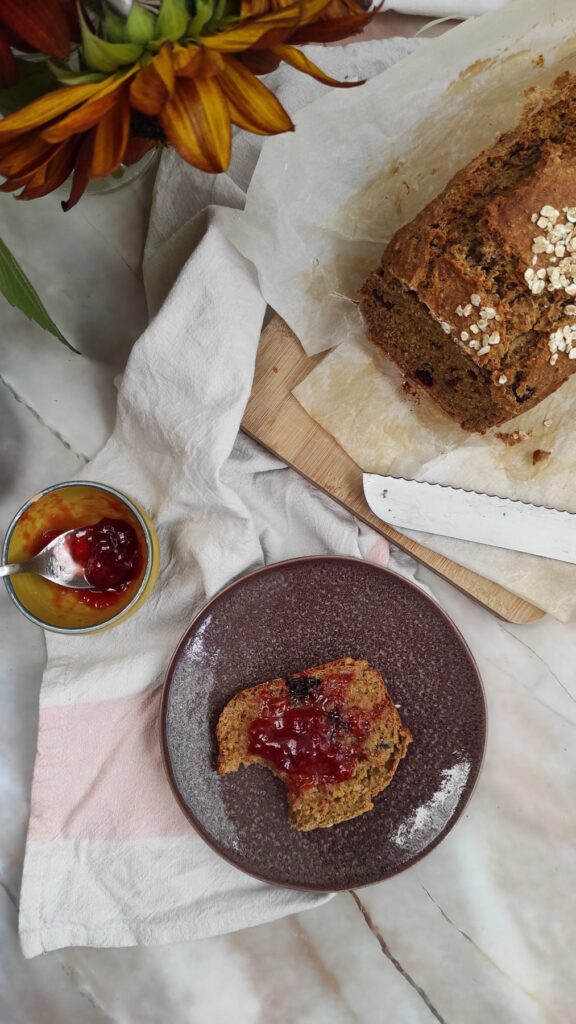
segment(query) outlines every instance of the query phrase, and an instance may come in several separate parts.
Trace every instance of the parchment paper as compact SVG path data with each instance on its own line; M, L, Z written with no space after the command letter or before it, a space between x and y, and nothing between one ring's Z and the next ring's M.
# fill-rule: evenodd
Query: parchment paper
M265 298L284 318L310 354L336 347L294 392L311 415L332 434L363 469L451 484L576 511L576 379L536 408L499 429L524 431L530 436L512 448L493 436L481 438L463 433L424 396L417 401L403 391L399 374L366 344L356 299L358 287L378 261L392 234L442 189L454 172L519 119L527 88L548 84L565 68L576 71L576 4L571 0L516 0L500 11L471 21L426 44L411 56L357 90L334 91L301 112L294 136L281 136L266 144L250 187L246 208L229 229L234 242L256 265ZM576 566L423 534L410 534L430 547L500 583L563 620L576 617ZM534 450L550 451L552 456L532 466Z
M393 367L384 374L358 342L343 343L325 358L294 392L305 409L331 434L365 471L383 473L479 490L576 512L576 378L529 412L504 425L500 431L524 431L529 437L510 448L494 435L482 438L462 432L425 396L408 400L401 391L402 377ZM402 531L412 538L497 582L564 621L576 617L576 566L551 560L411 531ZM538 449L553 453L533 466L533 452Z

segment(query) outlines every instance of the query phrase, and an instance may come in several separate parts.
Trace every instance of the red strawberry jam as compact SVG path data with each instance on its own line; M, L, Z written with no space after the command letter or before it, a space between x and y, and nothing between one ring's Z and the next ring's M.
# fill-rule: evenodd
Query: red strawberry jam
M343 707L352 676L347 673L322 680L307 676L287 680L288 696L268 697L264 699L260 715L252 721L249 729L248 753L261 757L287 776L286 782L292 790L301 790L318 785L340 782L354 777L359 761L367 757L362 747L375 718L381 712L380 708L365 710L354 707Z
M121 519L105 518L93 525L80 529L69 543L70 552L74 558L85 570L86 577L95 589L73 591L80 602L96 609L104 609L118 602L129 585L141 573L142 559L136 531L129 523ZM43 531L33 546L32 553L36 554L67 529L64 525L57 529L48 529Z
M107 518L103 518L96 524L77 531L76 535L69 542L70 552L77 563L84 567L86 578L94 588L104 590L116 587L134 578L136 566L139 559L139 546L136 532L130 524L122 520Z

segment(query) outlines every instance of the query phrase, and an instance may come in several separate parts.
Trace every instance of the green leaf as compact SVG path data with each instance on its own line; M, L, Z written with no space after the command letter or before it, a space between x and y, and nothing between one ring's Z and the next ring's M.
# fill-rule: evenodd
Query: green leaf
M227 0L217 0L213 15L209 22L204 27L205 34L213 34L223 27L225 20L225 16L227 4Z
M86 84L103 81L108 77L104 72L88 72L72 71L67 67L59 64L52 60L47 62L56 79L64 84L69 85Z
M210 21L213 15L214 8L214 4L213 0L196 0L196 11L195 16L188 22L187 34L193 38L197 38L201 33L204 28Z
M214 36L225 24L225 19L224 15L227 8L227 0L216 0L216 2L212 16L207 24L202 27L202 33L206 36Z
M106 40L113 43L121 43L125 41L125 34L126 20L113 11L107 8L103 23L103 33Z
M140 56L143 50L143 45L132 43L112 43L100 38L91 31L79 8L82 37L82 50L85 62L92 69L109 73L115 71L124 66L134 64Z
M30 319L49 332L74 352L80 354L64 337L49 315L40 298L20 266L3 241L0 238L0 290L11 305L18 308Z
M141 7L139 3L135 1L132 5L125 26L125 37L129 42L145 44L151 41L155 37L156 31L156 17L150 12Z
M176 41L185 35L189 19L186 0L162 0L162 4L160 10L157 21L156 30L156 36L169 41Z

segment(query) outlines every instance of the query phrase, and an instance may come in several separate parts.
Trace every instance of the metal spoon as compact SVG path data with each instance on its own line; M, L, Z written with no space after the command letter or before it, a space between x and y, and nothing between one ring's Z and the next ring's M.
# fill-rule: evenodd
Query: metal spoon
M58 585L74 589L97 589L86 579L84 566L75 561L71 553L69 541L79 534L85 531L87 527L80 527L62 533L45 546L36 556L24 562L11 564L0 565L0 577L26 573L35 573Z

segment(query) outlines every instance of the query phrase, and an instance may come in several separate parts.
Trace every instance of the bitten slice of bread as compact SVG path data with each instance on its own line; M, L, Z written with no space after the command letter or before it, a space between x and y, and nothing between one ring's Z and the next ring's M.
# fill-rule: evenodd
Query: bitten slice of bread
M242 766L261 764L278 776L286 785L291 824L297 829L305 831L328 827L363 814L373 808L373 798L389 785L412 739L410 731L403 723L380 674L364 660L345 658L303 670L286 678L279 678L242 690L229 701L220 715L216 729L219 774L235 772ZM265 757L250 751L254 744L254 732L263 721L267 724L287 711L299 716L298 729L309 720L322 730L332 752L352 766L352 776L341 781L328 781L318 772L307 775L297 770L284 771ZM300 732L295 739L302 743Z

